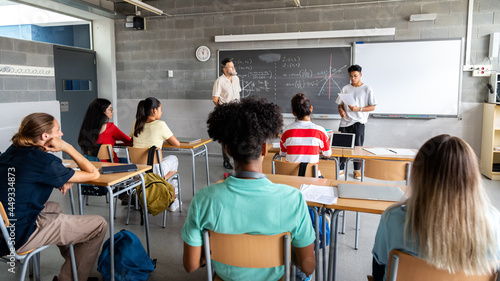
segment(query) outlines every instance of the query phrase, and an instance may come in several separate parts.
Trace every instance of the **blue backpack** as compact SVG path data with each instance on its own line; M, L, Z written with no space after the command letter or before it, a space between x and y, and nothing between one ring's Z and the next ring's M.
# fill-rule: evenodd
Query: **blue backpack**
M324 216L320 215L319 216L319 227L320 237L319 246L321 250L323 247L323 242L322 238L325 234L323 233L322 224L323 219L325 219ZM328 246L330 241L330 227L328 222L327 220L326 225L326 246ZM312 222L313 227L314 227L315 219L314 220L315 215L314 211L310 208L316 208L317 211L317 207L309 207L309 212Z
M118 281L123 280L146 281L150 272L154 271L156 263L156 260L151 260L147 254L139 238L133 233L126 230L122 230L114 235L115 279ZM108 238L103 245L102 250L98 260L98 269L105 281L111 280L110 251L110 241Z

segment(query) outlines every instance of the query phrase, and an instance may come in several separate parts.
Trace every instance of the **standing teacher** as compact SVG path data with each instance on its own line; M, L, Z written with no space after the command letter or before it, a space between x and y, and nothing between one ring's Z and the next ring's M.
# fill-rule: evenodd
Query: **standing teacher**
M368 112L375 110L376 102L375 97L371 88L361 82L362 70L361 66L357 65L351 65L348 69L351 84L344 86L341 91L341 94L349 94L353 96L356 105L346 105L339 96L336 101L341 119L339 127L339 131L345 133L355 133L355 146L363 146L364 142L365 128L369 114ZM354 168L353 177L356 179L361 179L360 166L360 162L354 162ZM342 175L345 165L345 158L341 158L340 169Z
M229 58L226 58L221 61L221 69L223 73L214 83L212 95L212 99L216 107L220 105L228 103L234 101L239 101L241 89L239 79L236 72L233 61ZM225 144L222 144L223 166L227 169L233 169L232 165L230 164L229 157L225 149Z

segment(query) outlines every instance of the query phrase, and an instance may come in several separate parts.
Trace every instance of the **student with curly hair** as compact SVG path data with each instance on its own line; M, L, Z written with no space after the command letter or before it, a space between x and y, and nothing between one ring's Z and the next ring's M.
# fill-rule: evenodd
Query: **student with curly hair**
M500 213L490 202L483 186L476 155L470 146L459 138L446 135L439 135L427 141L419 150L412 166L410 182L410 195L406 201L392 206L384 212L378 228L373 249L373 280L385 280L386 268L389 262L389 252L394 248L419 257L438 268L454 272L464 272L468 274L487 274L500 267Z
M298 189L285 185L272 183L262 172L262 161L267 152L267 141L277 136L282 128L283 122L279 106L264 100L244 99L239 103L231 103L217 106L207 119L209 137L224 144L229 155L233 157L236 171L223 182L209 186L198 191L193 198L181 235L184 242L183 264L187 272L192 272L201 266L204 260L202 251L203 239L203 230L208 229L219 233L238 234L246 233L270 235L289 231L292 237L291 242L297 258L298 267L308 275L313 274L315 263L313 244L315 236L305 200ZM212 261L217 274L224 280L279 280L284 273L283 267L259 269L234 267Z
M113 146L115 145L117 140L121 141L126 145L131 145L132 143L131 138L121 131L114 123L109 121L113 116L113 108L110 101L106 99L96 98L89 106L86 112L80 131L78 138L78 143L82 150L83 154L95 156L97 155L98 151L96 151L96 144L109 144ZM126 162L126 159L120 161L115 152L113 152L113 160L115 163L122 162Z
M328 157L331 156L331 149L328 135L323 127L311 122L311 115L313 111L313 107L309 99L302 93L297 93L291 100L292 113L297 119L295 122L285 127L284 131L281 137L280 146L280 156L286 156L286 161L297 163L303 162L310 163L319 163L319 154L321 151L323 155Z
M60 274L52 280L72 280L71 262L68 244L73 244L74 248L79 280L87 280L90 272L95 263L104 238L106 234L107 226L106 220L102 217L97 215L69 215L63 214L58 203L48 200L54 188L58 189L64 194L72 187L73 183L91 181L99 179L99 171L72 146L60 138L63 134L57 121L53 116L45 113L32 113L24 118L17 133L12 137L12 144L0 157L0 173L4 176L0 182L0 199L5 209L12 208L8 213L10 220L15 221L13 244L6 246L4 239L0 239L0 256L6 256L13 246L19 254L46 245L57 245L65 261L61 268ZM81 170L76 171L63 165L61 159L50 153L59 151L67 153L76 163ZM9 185L7 175L15 179L15 185ZM93 277L88 280L97 280Z

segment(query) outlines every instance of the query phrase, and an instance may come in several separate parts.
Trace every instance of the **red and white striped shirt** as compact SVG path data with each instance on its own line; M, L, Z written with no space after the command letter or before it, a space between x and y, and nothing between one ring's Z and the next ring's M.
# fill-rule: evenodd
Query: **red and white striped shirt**
M280 156L286 156L286 161L296 163L300 162L317 163L319 162L319 152L322 151L324 156L331 156L331 151L329 139L324 128L309 121L297 121L287 126L286 126L281 138L280 147Z

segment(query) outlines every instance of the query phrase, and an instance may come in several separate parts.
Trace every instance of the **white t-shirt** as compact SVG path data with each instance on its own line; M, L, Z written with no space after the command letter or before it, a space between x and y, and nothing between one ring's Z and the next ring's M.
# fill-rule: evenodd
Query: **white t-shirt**
M134 135L135 122L134 122L130 136L133 140L133 147L142 148L148 148L154 145L158 148L160 148L163 146L163 142L173 136L173 134L165 122L160 120L156 120L145 124L142 132L136 138Z
M240 96L241 88L239 78L236 76L232 76L232 82L223 74L215 81L212 94L213 97L219 97L219 104L229 103L234 100L239 100Z
M343 87L340 94L351 94L356 102L355 106L364 107L377 104L372 88L371 88L364 84L358 87L354 87L350 84ZM336 101L337 104L342 105L346 113L346 118L342 118L340 122L340 127L347 127L352 125L358 122L363 124L367 123L369 112L353 111L338 97Z

